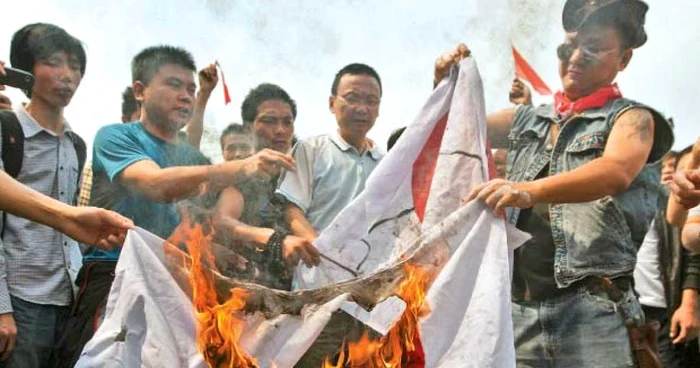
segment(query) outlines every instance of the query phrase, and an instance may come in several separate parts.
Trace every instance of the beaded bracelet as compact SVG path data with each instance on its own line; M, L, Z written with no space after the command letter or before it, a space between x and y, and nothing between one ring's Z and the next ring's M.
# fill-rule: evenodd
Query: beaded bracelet
M283 262L283 252L282 245L284 238L290 233L283 229L276 228L274 232L270 237L267 242L265 248L263 252L265 254L267 261L274 264L278 264Z

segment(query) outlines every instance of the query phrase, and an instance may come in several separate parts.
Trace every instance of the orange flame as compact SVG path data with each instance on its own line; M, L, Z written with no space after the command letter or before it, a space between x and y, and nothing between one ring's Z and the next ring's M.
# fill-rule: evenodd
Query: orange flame
M183 216L184 220L178 229L174 233L169 242L175 244L186 244L191 260L183 264L189 271L189 279L192 290L192 299L197 316L198 323L197 334L198 347L210 367L221 368L258 367L256 360L245 353L239 345L239 340L245 323L242 317L244 308L248 293L244 289L235 288L231 290L231 297L221 305L218 299L214 279L215 262L210 247L213 233L206 234L202 224L191 224L188 216Z
M347 348L343 347L335 364L327 358L322 368L362 367L375 368L405 367L410 365L412 353L416 352L417 347L415 343L419 336L419 318L427 314L429 309L425 299L427 290L432 278L433 273L429 272L427 268L406 263L405 267L406 279L400 284L397 295L406 302L407 307L398 323L384 336L377 340L371 340L366 332L359 341L347 343Z

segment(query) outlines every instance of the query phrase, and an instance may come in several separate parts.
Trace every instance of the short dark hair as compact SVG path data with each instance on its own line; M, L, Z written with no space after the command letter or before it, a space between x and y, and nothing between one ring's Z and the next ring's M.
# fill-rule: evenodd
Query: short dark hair
M670 158L672 158L677 159L679 156L679 152L672 150L671 150L665 155L664 155L663 159Z
M378 82L380 90L380 96L382 93L382 85L381 80L377 72L371 67L365 64L359 63L353 63L344 67L336 73L331 89L332 97L337 95L338 86L342 77L347 74L354 75L366 75L374 78Z
M246 135L250 133L250 130L246 126L236 123L232 123L225 128L220 137L220 143L222 150L224 147L224 138L229 135Z
M137 54L132 61L132 82L139 81L147 85L163 66L172 64L181 66L196 73L196 66L192 54L182 48L165 45L159 45L146 48Z
M295 102L284 89L277 85L269 83L263 83L252 89L249 92L245 98L241 106L241 115L244 125L248 125L253 123L258 113L258 107L264 102L270 100L281 100L290 105L291 111L294 119L296 119L297 111L296 104Z
M387 151L391 150L395 144L404 132L406 128L407 127L401 127L401 128L394 130L391 134L388 140L387 145Z
M128 86L122 93L122 105L121 109L122 113L122 116L129 117L135 113L139 108L139 104L134 95L132 86Z
M68 33L63 29L53 24L41 23L33 23L23 27L14 34L11 41L10 60L11 66L34 74L34 67L37 61L46 59L57 52L64 52L77 58L80 64L81 77L85 75L86 65L86 54L82 42ZM31 98L31 91L25 91L26 96Z

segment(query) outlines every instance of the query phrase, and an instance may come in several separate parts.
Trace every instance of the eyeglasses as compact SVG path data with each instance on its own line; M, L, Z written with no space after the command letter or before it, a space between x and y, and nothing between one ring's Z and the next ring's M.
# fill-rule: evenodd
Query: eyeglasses
M563 43L557 47L557 55L560 60L566 62L570 60L574 53L576 49L580 49L583 56L583 62L586 64L592 64L601 62L602 58L611 53L616 51L615 49L611 49L594 52L590 50L586 47L582 45L576 45L569 43Z
M355 106L362 104L372 108L377 108L380 104L381 100L373 96L369 96L363 97L359 95L353 94L348 94L344 96L338 95L338 97L345 101L347 104Z

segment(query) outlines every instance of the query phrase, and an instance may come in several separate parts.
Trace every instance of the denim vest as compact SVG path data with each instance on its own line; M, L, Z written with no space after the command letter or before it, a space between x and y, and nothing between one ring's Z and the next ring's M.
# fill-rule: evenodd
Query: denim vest
M554 276L559 287L565 287L590 275L609 277L632 275L636 261L636 255L657 209L659 172L650 165L646 166L625 191L615 196L608 196L591 202L555 204L549 204L551 227L555 247ZM510 128L507 162L508 179L515 182L532 181L549 164L549 176L571 171L603 155L607 140L615 121L619 115L629 109L641 107L650 111L655 119L654 142L647 164L657 163L669 151L673 143L673 132L667 120L651 108L627 99L617 99L598 109L590 109L573 117L565 123L555 113L551 105L534 106L519 106ZM560 129L556 145L551 145L551 123L559 124ZM520 209L508 209L507 218L511 224L517 224Z

